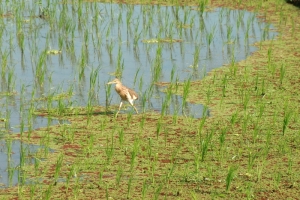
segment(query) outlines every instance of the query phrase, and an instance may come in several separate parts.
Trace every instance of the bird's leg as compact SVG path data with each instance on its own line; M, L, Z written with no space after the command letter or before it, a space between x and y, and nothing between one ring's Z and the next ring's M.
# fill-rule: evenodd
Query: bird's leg
M139 113L136 108L133 104L133 100L131 99L127 101L130 103L130 104L134 109L136 113L136 114L140 114Z
M122 106L123 102L121 100L119 107L118 112L117 110L116 116L116 118Z
M133 103L133 100L129 100L128 102L129 102L131 106L135 109L135 110L138 115L138 112L136 108Z
M133 105L132 105L136 112L138 115L138 112L135 106Z

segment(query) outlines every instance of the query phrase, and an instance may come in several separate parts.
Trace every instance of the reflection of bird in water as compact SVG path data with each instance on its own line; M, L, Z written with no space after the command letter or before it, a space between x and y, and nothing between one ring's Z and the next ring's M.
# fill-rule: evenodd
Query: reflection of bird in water
M134 100L138 99L138 96L136 92L129 88L123 85L122 84L120 80L116 78L112 81L107 83L108 84L116 84L115 89L117 93L118 93L121 98L121 103L120 101L119 109L116 115L117 116L122 106L123 102L124 101L128 101L135 110L137 114L138 112L136 108L133 104Z

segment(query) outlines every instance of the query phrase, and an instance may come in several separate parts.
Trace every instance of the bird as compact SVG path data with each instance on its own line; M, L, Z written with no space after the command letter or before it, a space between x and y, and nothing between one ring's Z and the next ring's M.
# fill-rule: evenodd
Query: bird
M123 104L123 101L128 101L130 104L135 110L138 115L138 112L136 108L133 103L134 101L138 99L138 97L137 93L133 90L123 85L119 79L117 78L115 78L115 79L107 83L107 85L112 84L116 84L115 86L115 90L119 95L121 97L121 101L120 103L118 112L116 113L116 117L117 116Z

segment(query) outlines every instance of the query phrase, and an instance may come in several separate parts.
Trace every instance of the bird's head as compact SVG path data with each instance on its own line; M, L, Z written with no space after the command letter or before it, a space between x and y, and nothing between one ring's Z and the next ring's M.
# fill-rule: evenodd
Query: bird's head
M107 83L108 84L121 84L120 80L116 78L115 79Z

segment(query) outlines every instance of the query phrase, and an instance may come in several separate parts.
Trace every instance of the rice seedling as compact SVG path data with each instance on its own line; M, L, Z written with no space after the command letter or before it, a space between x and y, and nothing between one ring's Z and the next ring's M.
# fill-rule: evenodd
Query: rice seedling
M121 179L124 171L123 170L122 166L120 164L117 171L116 180L116 186L119 186L120 184Z
M60 154L56 162L54 177L54 181L57 182L60 171L62 167L63 161L63 154Z
M158 157L158 153L156 153L155 155L154 153L153 160L152 162L151 160L150 167L151 172L150 170L150 177L151 175L150 179L152 184L156 184L155 183L154 173L157 167Z
M157 200L163 187L163 183L162 183L158 186L159 187L155 189L154 199Z
M194 150L193 155L194 153L194 169L195 167L194 172L195 174L199 174L199 170L201 162L201 155L205 155L205 153L202 154L198 151L202 151L200 150L196 149L198 150Z
M13 167L9 166L7 169L8 173L8 186L11 187L13 182L13 176L15 172L16 169Z
M114 144L114 140L112 140L112 144L110 145L109 146L109 141L107 137L107 142L105 150L107 161L107 163L105 164L109 165L113 156L114 152L114 146L113 148Z
M10 161L12 152L12 141L9 139L6 140L7 155L8 157L7 156L8 159L6 160Z
M53 185L51 184L50 184L45 192L44 198L47 199L45 200L51 199L52 191L53 193L52 189Z
M191 80L191 78L188 79L188 80L184 82L183 92L182 97L182 107L184 108L186 105L186 103L189 92Z
M258 153L249 152L248 155L248 170L252 169L252 168L254 164L254 162L258 157L259 156Z
M200 51L200 44L195 46L194 57L193 66L196 67L198 66ZM172 75L171 77L171 83L172 81ZM171 72L172 74L172 71Z
M102 181L103 177L104 169L101 169L99 172L99 177L98 184L100 185ZM106 191L106 193L107 193L107 192Z
M292 176L293 172L293 160L291 156L291 154L288 160L288 174L291 180L292 178L293 180Z
M31 200L34 199L34 198L36 194L37 184L30 184L30 198Z
M174 112L172 116L172 121L173 119L172 123L177 124L178 122L178 117L179 109L177 105L176 108L175 107Z
M122 60L122 52L120 48L119 48L117 60L117 68L115 72L116 77L122 77L123 72L124 68L124 60Z
M199 9L200 13L202 13L203 14L205 10L205 8L208 3L208 1L206 0L199 0L198 5L199 5Z
M131 189L133 177L133 174L131 174L128 180L127 196L128 200L130 198L131 194Z
M210 33L206 35L206 38L207 42L209 48L214 38L216 27L216 25L213 26L215 27L213 27L211 32Z
M2 60L1 65L2 66L1 73L1 77L5 77L5 74L7 70L8 60L9 52L5 51L6 52L3 52L1 56Z
M105 194L106 200L109 200L108 185L109 184L104 185L106 186Z
M242 133L245 134L246 134L248 130L248 126L251 119L251 117L249 113L245 113L243 117L242 124Z
M138 138L135 138L135 139L132 152L131 153L131 157L130 168L130 172L133 172L134 164L139 151L139 147L140 149L139 144L140 142Z
M120 129L118 133L119 133L119 141L121 148L123 146L124 140L124 133L123 129Z
M237 68L235 58L235 57L232 53L230 64L230 68L229 66L232 75L235 76L236 76ZM234 53L234 50L233 51Z
M291 119L293 115L293 111L288 108L287 101L286 104L284 108L284 113L283 124L282 129L282 133L284 136L287 129L288 125L289 124Z
M227 191L229 190L233 180L235 176L235 174L238 168L235 166L230 166L228 170L228 172L226 178L226 191Z
M256 141L259 137L259 134L261 131L259 127L258 120L254 125L254 127L252 137L253 143L256 143Z
M38 172L41 160L35 157L34 160L34 168L35 176L37 176L37 172Z
M146 181L146 180L143 181L142 190L142 199L144 200L146 195L146 193L148 189L149 186L148 185Z
M227 27L227 36L226 34L227 38L227 42L231 42L232 32L233 27L230 25Z
M140 124L140 130L142 131L144 128L146 120L146 115L144 114L141 119Z
M283 82L283 80L285 76L286 72L286 68L284 64L281 64L280 71L280 84L282 88Z
M161 133L162 125L162 118L160 118L157 123L156 128L156 138L157 140L160 133Z
M19 183L18 187L19 191L22 190L22 189L25 184L26 180L27 176L26 178L26 172L21 168L19 168L18 171L18 183Z
M162 71L162 65L161 67L162 61L162 46L158 46L157 50L156 51L156 55L153 66L152 77L153 80L152 80L154 83L158 81L161 75Z
M221 152L225 142L227 130L227 127L223 128L222 127L221 133L219 137L220 146L219 151Z
M236 108L236 110L232 115L230 119L230 123L232 127L235 125L238 120L238 111Z
M201 161L203 162L207 154L208 149L209 145L211 142L212 137L213 135L213 131L210 132L210 133L206 135L206 136L201 142Z
M7 132L9 131L11 127L10 126L10 121L11 111L10 110L6 110L5 115L6 115L5 118L5 128Z
M259 106L259 113L258 117L261 118L262 117L265 110L266 105L265 104L264 102L261 102Z
M19 169L20 167L19 173L20 175L20 172L25 165L25 158L26 152L26 148L23 147L23 145L21 145L20 152L20 158Z
M276 190L279 189L280 184L282 177L282 176L281 172L275 172L273 176L273 180L274 184Z

